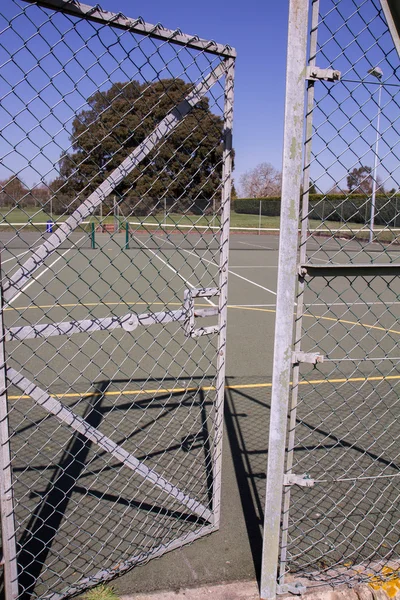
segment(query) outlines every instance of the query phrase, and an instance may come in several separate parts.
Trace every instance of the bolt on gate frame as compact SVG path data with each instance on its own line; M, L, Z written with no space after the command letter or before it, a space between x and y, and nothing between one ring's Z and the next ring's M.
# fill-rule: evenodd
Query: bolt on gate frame
M61 598L84 590L130 568L212 532L219 527L227 301L228 247L231 183L234 52L233 48L69 0L7 1L1 10L0 76L3 91L0 102L2 171L0 240L2 245L0 411L0 496L5 598L9 600L20 598ZM155 216L160 209L174 231L162 227ZM197 226L204 214L210 223L207 232ZM113 234L107 233L107 213L112 221Z
M290 5L287 66L280 248L272 397L265 512L261 592L262 599L274 599L277 593L300 593L314 585L367 582L377 588L385 581L398 581L400 563L399 462L400 395L398 391L399 346L400 246L398 201L400 186L399 96L400 14L398 3L385 0L291 0Z

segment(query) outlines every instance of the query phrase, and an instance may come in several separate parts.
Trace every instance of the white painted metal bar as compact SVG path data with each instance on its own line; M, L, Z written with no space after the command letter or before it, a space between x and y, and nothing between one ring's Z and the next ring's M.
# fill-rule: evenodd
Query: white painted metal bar
M6 331L6 341L12 341L39 338L44 338L61 335L71 335L77 333L92 333L97 331L110 330L121 328L130 332L135 330L139 325L146 326L150 326L156 324L167 324L167 323L184 321L188 317L185 309L170 311L162 311L154 313L145 313L138 315L130 313L120 317L115 316L96 319L44 324L29 326L13 327Z
M144 22L142 18L133 19L126 17L120 13L114 13L102 10L98 5L94 7L70 0L24 0L46 8L55 10L59 10L64 13L83 18L87 21L91 21L121 29L153 38L167 41L179 45L226 57L236 57L236 51L228 45L219 44L214 41L205 40L195 36L184 34L179 30L170 30L163 27L159 24L154 25Z
M0 394L0 504L1 526L4 578L4 592L6 600L15 600L18 596L18 579L17 558L13 492L8 412L7 389L5 354L5 345L3 313L2 291L0 282Z
M167 495L185 506L191 511L206 520L211 521L212 516L211 511L196 500L187 495L155 471L146 466L143 462L138 460L134 456L101 432L87 423L83 418L77 415L71 410L14 369L7 368L7 379L46 410L57 417L61 422L78 432L97 445L151 484L160 489Z
M275 600L277 589L277 572L281 526L281 517L289 395L292 364L293 322L297 276L297 250L300 190L302 179L303 132L305 105L305 82L309 0L290 0L286 76L285 121L283 154L281 224L279 251L276 320L277 326L275 332L268 459L265 508L264 513L264 530L261 579L261 598L265 600Z
M78 333L92 333L98 331L121 329L130 332L134 331L139 325L144 326L149 326L159 324L166 324L174 322L183 322L190 325L190 330L185 326L187 331L192 331L191 326L193 325L194 330L194 318L206 318L218 315L218 307L194 309L193 296L188 296L189 301L184 308L172 311L163 311L152 313L145 313L137 315L133 313L129 313L121 317L114 316L110 317L55 323L50 323L28 326L13 327L6 330L5 339L8 342L39 338L45 338L62 335L70 335ZM201 328L202 334L218 332L213 325L209 328L205 327Z
M183 119L198 103L218 80L225 75L225 63L221 62L212 72L187 95L185 99L166 116L146 139L134 149L131 153L103 182L58 228L42 245L33 252L31 256L10 278L4 285L4 300L7 304L21 289L36 270L42 265L46 258L52 254L82 222L86 218L92 214L95 210L113 191L118 185L152 150L165 136L172 132Z
M224 119L223 184L221 199L221 217L222 223L221 242L219 262L219 318L218 325L219 331L217 347L217 360L216 397L214 435L214 453L212 462L213 468L213 495L212 500L213 524L217 529L220 523L221 501L222 451L225 385L226 351L228 292L228 269L230 213L232 182L232 163L233 141L232 135L234 95L234 72L235 64L233 59L226 59L227 73L225 81Z
M186 318L184 326L185 335L192 338L218 333L220 325L196 328L195 317L209 317L219 315L219 307L214 307L203 309L195 309L194 302L194 298L198 297L203 298L209 298L219 296L220 293L218 288L195 288L185 290L184 295L184 301L183 306L186 313Z

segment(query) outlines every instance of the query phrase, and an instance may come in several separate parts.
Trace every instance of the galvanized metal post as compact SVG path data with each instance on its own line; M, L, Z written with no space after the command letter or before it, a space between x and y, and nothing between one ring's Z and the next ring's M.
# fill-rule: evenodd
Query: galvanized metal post
M312 134L315 81L308 81L307 90L307 104L305 126L304 161L303 178L303 189L301 213L301 224L299 258L300 264L304 264L306 260L306 244L308 236L310 171L312 155ZM293 368L292 375L292 391L290 409L286 467L287 475L292 472L296 425L300 370L300 364L296 363ZM289 514L291 495L291 489L289 485L284 489L283 500L282 530L280 563L278 573L278 584L283 585L287 559L287 549ZM296 295L297 299L294 352L300 352L301 348L304 307L305 278L298 278ZM317 39L319 11L320 0L312 0L310 43L309 53L310 57L309 62L310 67L316 67Z
M224 407L226 351L228 274L229 237L230 215L230 204L232 184L232 138L233 116L234 84L234 60L230 57L226 62L224 119L223 181L221 215L221 224L222 230L219 269L219 286L220 290L219 301L219 326L216 387L217 397L214 440L213 474L213 494L212 501L213 523L215 528L219 528L220 516L221 481L222 457L223 413Z
M285 117L282 182L281 228L280 233L278 279L276 322L273 368L270 433L268 456L268 460L261 581L261 599L269 600L276 598L281 512L283 485L286 436L288 421L288 406L292 358L293 322L297 276L297 252L300 188L302 175L303 125L304 124L306 59L309 0L290 0L286 81Z
M14 513L10 443L8 415L7 385L6 374L5 333L3 319L3 307L2 278L0 269L0 501L2 544L4 567L4 582L5 600L15 600L18 596L18 582L17 559Z

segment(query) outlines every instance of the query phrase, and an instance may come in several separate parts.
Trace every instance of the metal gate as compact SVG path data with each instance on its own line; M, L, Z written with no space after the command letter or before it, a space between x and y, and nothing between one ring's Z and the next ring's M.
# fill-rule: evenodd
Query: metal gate
M227 268L231 178L234 49L221 45L79 3L62 0L30 2L7 1L1 10L0 76L3 90L0 103L1 137L0 239L2 248L0 445L0 491L5 598L60 598L78 592L219 528L227 294Z
M400 563L399 462L399 298L400 294L399 165L399 90L400 14L397 2L366 0L293 0L290 5L284 159L276 331L265 518L262 584L262 598L274 598L277 593L301 593L312 586L367 582L374 588L385 586L391 597L398 588Z

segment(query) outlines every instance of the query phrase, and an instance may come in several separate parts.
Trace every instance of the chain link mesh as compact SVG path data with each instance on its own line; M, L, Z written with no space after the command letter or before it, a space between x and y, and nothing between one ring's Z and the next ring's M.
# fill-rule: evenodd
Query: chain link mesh
M0 10L1 137L0 236L2 268L7 385L2 383L2 447L11 452L12 486L8 456L2 454L3 491L14 496L15 538L12 515L2 523L3 548L6 559L5 589L7 598L59 598L79 592L164 552L194 540L218 527L223 383L225 358L227 245L229 224L233 66L233 49L154 26L72 2L23 2L8 0ZM19 581L15 577L15 539Z
M284 583L287 572L307 578L307 586L367 581L373 586L398 577L400 560L398 499L399 495L399 334L399 223L399 74L398 35L394 27L390 33L383 7L378 0L314 0L310 44L307 123L313 127L305 142L305 171L299 254L301 266L296 309L295 350L322 355L325 360L314 365L300 362L294 365L291 409L288 430L287 473L300 475L300 485L285 485L280 582ZM340 71L340 80L327 81L313 76L319 68ZM312 487L305 487L308 478L314 481Z

